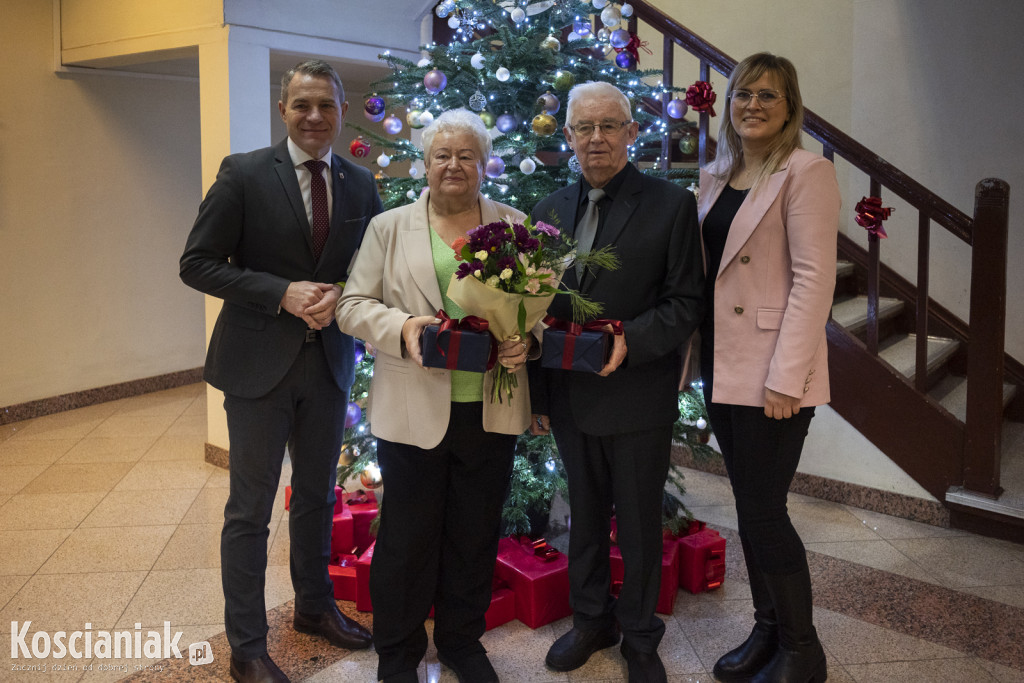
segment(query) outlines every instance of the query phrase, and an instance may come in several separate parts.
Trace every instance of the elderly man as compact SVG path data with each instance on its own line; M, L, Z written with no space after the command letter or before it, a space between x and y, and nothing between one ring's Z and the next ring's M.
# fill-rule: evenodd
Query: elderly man
M583 175L580 181L543 199L533 210L532 219L555 223L575 237L581 252L610 245L622 262L619 270L567 270L562 282L604 306L602 317L620 320L625 334L615 336L610 357L598 374L531 366L531 393L534 434L552 430L567 472L572 524L569 547L570 600L573 610L573 627L551 646L545 663L557 672L580 668L595 651L617 644L622 633L621 652L627 661L630 681L666 681L665 669L656 651L665 626L654 614L658 594L662 548L661 520L663 491L669 466L672 426L678 415L678 390L681 373L681 348L696 328L702 314L703 274L694 195L675 184L640 173L628 160L628 150L639 133L626 96L609 83L593 82L575 86L569 96L564 134L579 160ZM625 569L623 585L617 601L610 595L609 536L613 508ZM568 301L557 296L549 312L557 318L571 319Z
M224 392L230 445L230 487L221 544L226 633L231 647L230 674L238 681L277 681L288 680L267 654L267 623L264 597L268 528L287 444L292 465L292 493L289 519L291 576L296 595L294 629L324 637L337 647L362 648L370 644L370 632L338 612L328 572L335 480L350 387L354 378L354 342L335 325L334 313L343 282L369 220L383 209L371 173L331 153L332 144L341 130L347 105L340 79L330 64L308 59L284 74L279 109L289 136L276 146L227 157L201 206L180 261L180 277L190 287L225 300L210 340L204 379Z

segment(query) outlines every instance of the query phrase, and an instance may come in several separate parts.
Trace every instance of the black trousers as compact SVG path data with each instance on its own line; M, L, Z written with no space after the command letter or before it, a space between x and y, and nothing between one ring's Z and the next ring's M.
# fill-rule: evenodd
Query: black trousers
M569 552L570 601L576 627L585 630L605 627L617 620L623 632L624 640L638 651L654 652L664 633L664 623L655 614L660 582L662 550L662 499L670 460L671 424L654 429L606 436L584 434L576 426L567 405L553 405L550 418L553 432L567 475L571 521ZM613 505L624 566L624 581L617 601L610 596L610 521Z
M789 518L787 507L787 495L797 468L803 445L814 411L813 407L803 408L791 418L780 420L765 417L763 407L729 405L707 402L711 426L722 451L736 503L739 534L745 549L752 553L755 566L764 574L789 575L800 571L807 566L804 546Z
M292 462L292 492L289 517L291 577L296 596L295 610L320 614L333 604L333 587L327 572L338 460L349 393L336 386L320 341L306 343L284 379L269 394L253 400L227 395L224 402L230 441L230 488L221 540L221 560L226 634L235 658L252 661L266 653L267 620L264 595L267 552L268 527L278 487L286 444Z
M509 486L516 436L486 432L482 427L482 403L452 403L449 427L439 446L429 449L377 439L377 457L385 486L379 527L372 563L370 587L374 611L373 643L379 658L378 679L416 668L427 650L427 635L423 624L434 606L434 642L439 652L455 660L484 649L479 641L485 630L485 612L489 606L503 504Z

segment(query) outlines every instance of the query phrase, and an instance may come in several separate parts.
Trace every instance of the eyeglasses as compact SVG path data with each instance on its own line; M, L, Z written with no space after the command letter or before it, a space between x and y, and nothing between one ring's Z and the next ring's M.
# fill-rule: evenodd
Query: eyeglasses
M756 93L740 89L738 90L733 90L730 96L733 102L740 106L746 106L750 103L752 99L756 99L762 108L766 109L770 109L778 105L783 100L787 98L775 90L762 89Z
M567 126L573 131L575 135L581 138L588 138L593 135L596 129L600 129L603 136L612 136L618 133L624 126L629 125L633 121L604 121L599 124L595 124L590 122L582 122L575 125Z

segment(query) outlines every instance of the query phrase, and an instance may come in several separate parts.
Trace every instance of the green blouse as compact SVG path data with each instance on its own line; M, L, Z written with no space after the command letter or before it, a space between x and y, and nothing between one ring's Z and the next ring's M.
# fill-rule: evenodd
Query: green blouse
M464 318L467 313L447 296L447 288L452 276L456 272L458 264L451 247L431 228L430 233L432 256L435 272L442 297L444 312L452 318ZM454 370L451 373L451 401L460 403L483 401L483 373Z

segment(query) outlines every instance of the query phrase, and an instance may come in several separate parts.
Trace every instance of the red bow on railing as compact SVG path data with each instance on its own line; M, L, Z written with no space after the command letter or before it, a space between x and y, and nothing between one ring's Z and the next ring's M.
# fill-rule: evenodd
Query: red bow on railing
M685 100L688 106L693 110L699 112L708 112L710 116L716 116L713 106L717 99L717 95L714 92L710 83L705 81L697 81L687 89L685 96Z
M855 219L857 224L868 230L870 234L876 235L880 238L886 238L887 234L882 225L882 221L886 220L895 209L891 207L882 207L880 197L871 196L862 198L855 207L856 215Z
M630 40L628 44L622 47L615 47L614 50L618 53L625 51L632 55L637 64L639 61L638 49L643 49L647 54L651 55L654 53L646 46L648 45L647 41L641 41L639 37L634 33L630 33Z
M574 356L574 350L577 338L584 330L604 332L605 326L611 326L614 335L623 335L624 331L621 321L609 319L597 319L581 324L555 318L549 315L542 320L550 328L566 332L565 344L563 349L562 362L562 369L571 369Z
M438 310L435 317L441 319L435 343L438 352L446 358L446 369L456 369L460 344L460 336L451 333L457 331L487 332L489 327L488 320L475 316L469 315L459 319L450 318L443 310ZM492 335L490 352L486 369L490 370L495 364L497 357L497 345ZM442 337L447 342L442 347Z

